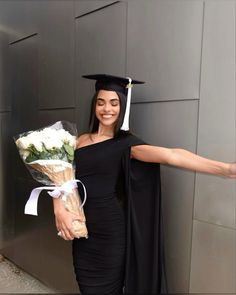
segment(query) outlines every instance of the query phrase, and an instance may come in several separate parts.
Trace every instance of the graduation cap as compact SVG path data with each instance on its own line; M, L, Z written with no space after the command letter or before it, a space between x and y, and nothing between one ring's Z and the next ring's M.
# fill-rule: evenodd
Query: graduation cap
M146 83L141 81L133 80L129 77L120 77L111 75L101 74L96 74L92 75L83 75L82 77L89 79L96 80L95 88L97 92L99 90L104 90L117 91L122 93L126 95L127 97L126 108L123 123L120 129L126 131L130 130L129 129L129 116L130 112L131 96L131 92L133 84L141 84Z

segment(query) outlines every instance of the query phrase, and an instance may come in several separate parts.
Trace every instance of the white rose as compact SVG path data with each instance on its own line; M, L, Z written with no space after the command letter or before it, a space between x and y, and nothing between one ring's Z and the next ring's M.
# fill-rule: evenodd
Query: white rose
M52 150L50 149L56 148L60 149L63 145L63 142L60 140L56 138L55 139L47 138L47 139L43 141L45 142L43 142L47 150Z
M42 152L42 145L41 136L40 132L36 131L35 132L31 132L27 137L30 143L31 144L35 146L33 147L35 147L37 151Z
M59 139L64 143L66 143L73 147L75 147L75 136L72 135L67 131L63 129L59 129L58 131L57 129L57 138L61 138Z
M45 147L47 150L51 150L53 147L53 141L47 138L47 140L46 138L43 142L45 146Z
M56 148L60 148L58 149L62 148L63 144L63 141L57 138L56 137L53 141L54 143L54 147Z
M16 142L17 146L21 149L27 149L31 143L30 142L28 138L26 137L23 137L19 138Z
M50 128L45 128L39 133L41 134L41 138L44 140L49 138L49 139L53 137L55 135L55 131Z
M57 137L64 142L67 138L69 133L63 129L59 129L61 130L57 130Z
M73 147L74 149L76 146L76 136L71 136L69 141L69 145Z
M20 154L24 161L26 159L30 153L29 151L25 150L20 150Z
M33 139L38 136L39 132L35 131L34 132L30 132L27 136L29 139Z
M58 137L59 136L62 140L66 135L67 133L68 132L63 129L61 129L57 130Z
M64 135L63 141L67 143L71 146L74 147L75 145L76 137L72 135L68 132L66 130L66 133Z
M27 137L31 144L33 144L35 140L38 140L38 133L34 132L30 133L27 135Z
M33 144L35 147L37 151L42 152L43 148L42 142L39 140L34 140Z

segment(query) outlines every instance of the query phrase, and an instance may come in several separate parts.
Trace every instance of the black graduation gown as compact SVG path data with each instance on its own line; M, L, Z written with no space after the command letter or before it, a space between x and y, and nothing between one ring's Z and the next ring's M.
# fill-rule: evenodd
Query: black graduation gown
M161 197L160 164L142 162L134 159L130 159L130 146L147 144L135 136L127 133L118 138L110 140L84 148L80 148L75 155L75 160L80 162L75 177L82 180L90 191L91 200L87 199L84 209L87 220L88 231L92 233L88 240L82 239L73 239L73 260L76 276L82 293L110 293L117 292L124 285L123 292L136 294L147 293L157 294L161 292L163 258L161 232ZM113 180L117 178L115 170L120 170L122 177L117 179L122 179L123 199L118 192L118 197L124 210L125 221L121 220L119 210L115 201L113 193L109 194L107 192L112 190ZM116 168L120 165L120 158L122 163L121 170ZM106 163L107 158L110 163ZM115 167L110 170L110 166Z
M160 164L156 163L148 163L139 161L134 159L130 159L130 149L128 149L123 158L123 169L125 176L126 208L127 242L126 264L125 271L125 293L150 293L157 294L161 292L161 283L163 279L162 275L164 271L163 265L164 260L161 220L161 191ZM146 143L134 136L130 136L129 141L129 147Z

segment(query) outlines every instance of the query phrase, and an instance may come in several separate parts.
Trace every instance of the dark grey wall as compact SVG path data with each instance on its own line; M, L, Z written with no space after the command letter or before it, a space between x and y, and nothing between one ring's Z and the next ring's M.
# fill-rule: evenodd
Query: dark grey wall
M11 136L25 130L37 128L62 119L76 121L80 133L87 128L89 107L93 91L91 83L80 78L82 74L97 73L106 73L129 76L146 81L146 85L133 87L132 129L145 140L153 144L169 147L181 147L210 158L225 161L235 161L236 138L235 69L235 0L219 1L172 0L100 1L85 0L65 1L4 1L0 0L0 153L1 157L0 200L0 247L6 256L49 285L65 292L74 292L78 290L73 273L71 255L71 244L57 238L51 200L45 195L40 198L38 218L24 215L23 208L32 188L37 186L21 162L12 141ZM192 172L162 165L162 188L163 194L167 269L170 292L235 293L236 229L235 220L236 206L235 181Z

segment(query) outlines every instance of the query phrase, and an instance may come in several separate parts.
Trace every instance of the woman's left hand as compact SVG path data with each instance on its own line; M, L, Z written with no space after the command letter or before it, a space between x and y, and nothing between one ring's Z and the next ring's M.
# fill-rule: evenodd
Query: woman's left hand
M226 175L227 177L232 178L236 178L236 162L232 163L228 163L228 175Z

